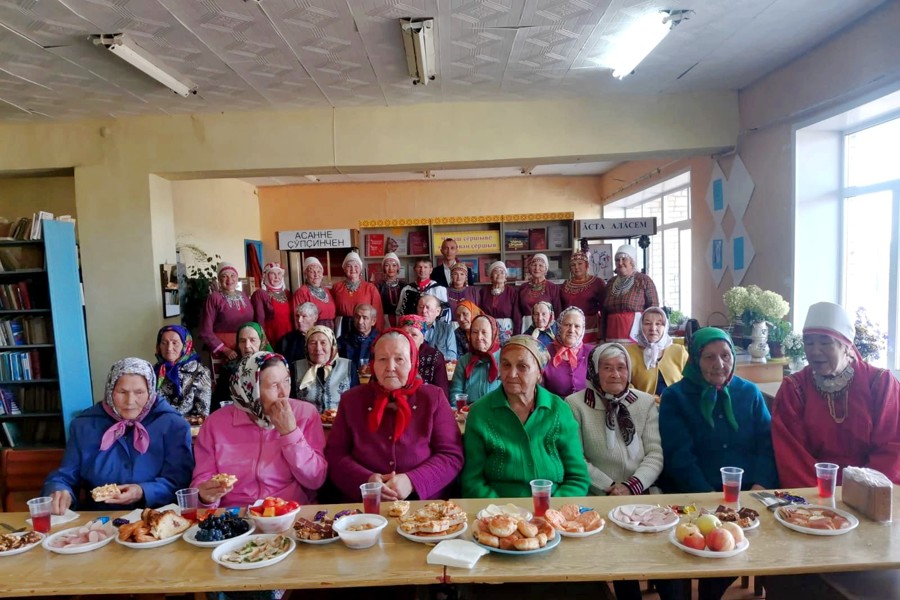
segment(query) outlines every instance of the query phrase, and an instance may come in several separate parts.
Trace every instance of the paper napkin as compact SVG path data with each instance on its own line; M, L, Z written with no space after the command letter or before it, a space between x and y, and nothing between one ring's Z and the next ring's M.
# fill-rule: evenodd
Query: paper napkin
M472 542L458 539L440 541L427 555L427 564L438 564L447 566L472 569L481 557L489 552Z
M61 515L51 515L51 527L55 527L62 524L78 519L81 515L68 508L65 514ZM27 517L26 522L28 525L32 525L32 519Z

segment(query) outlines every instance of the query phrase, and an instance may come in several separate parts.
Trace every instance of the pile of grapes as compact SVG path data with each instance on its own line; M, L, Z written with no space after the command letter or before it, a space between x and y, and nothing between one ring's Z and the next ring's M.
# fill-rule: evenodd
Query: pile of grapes
M199 529L195 537L196 541L207 542L220 541L232 538L245 533L249 530L250 526L248 522L229 512L220 515L210 516L199 524Z

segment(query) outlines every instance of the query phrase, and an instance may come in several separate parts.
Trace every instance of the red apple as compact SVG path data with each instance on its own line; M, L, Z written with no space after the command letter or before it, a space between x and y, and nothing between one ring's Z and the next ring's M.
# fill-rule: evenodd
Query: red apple
M718 552L725 552L733 550L735 546L735 538L728 530L720 527L713 530L706 535L705 541L710 550Z
M691 548L699 550L704 550L706 547L706 541L703 535L698 531L689 533L681 542L684 545Z
M742 544L745 539L743 530L740 525L734 522L726 522L721 526L730 532L734 538L735 546Z
M676 538L679 542L683 542L684 538L693 533L700 533L699 529L692 523L682 523L677 526L675 530L675 534Z

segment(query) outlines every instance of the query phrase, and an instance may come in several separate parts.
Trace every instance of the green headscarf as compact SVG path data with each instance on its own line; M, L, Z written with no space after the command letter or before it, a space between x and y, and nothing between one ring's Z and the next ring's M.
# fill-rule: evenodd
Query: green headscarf
M707 382L703 376L700 367L701 350L710 343L722 340L727 342L734 359L734 344L728 333L721 329L714 327L706 327L696 331L692 338L689 353L689 360L683 371L684 378L692 382L701 388L700 411L706 422L714 429L714 424L712 416L713 410L721 392L724 413L727 421L736 432L739 427L733 412L732 401L728 387L734 374L735 363L733 359L731 371L722 387L714 386Z
M238 327L236 331L236 337L239 338L241 330L245 328L252 328L257 332L260 339L260 345L259 352L274 352L261 326L256 322L246 322Z

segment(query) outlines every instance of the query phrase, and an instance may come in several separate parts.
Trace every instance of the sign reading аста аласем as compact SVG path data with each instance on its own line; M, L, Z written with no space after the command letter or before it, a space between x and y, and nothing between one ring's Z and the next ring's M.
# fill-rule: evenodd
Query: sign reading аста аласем
M643 235L655 235L657 231L656 226L656 217L647 217L643 218L617 218L584 220L580 221L580 237L589 239L596 238L620 238L637 237Z

